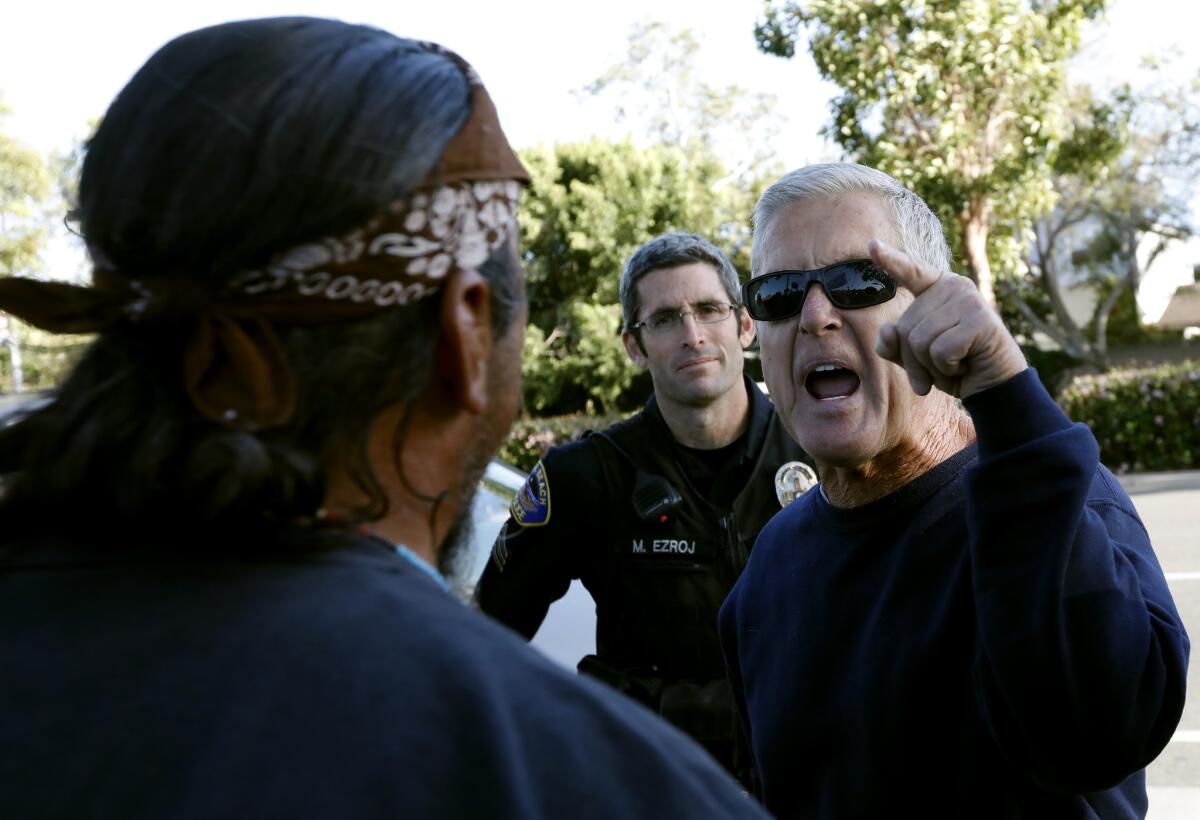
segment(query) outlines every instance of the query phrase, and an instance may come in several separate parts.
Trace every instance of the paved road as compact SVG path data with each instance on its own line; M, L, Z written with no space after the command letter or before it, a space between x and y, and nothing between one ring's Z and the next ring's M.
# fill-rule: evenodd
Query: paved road
M1200 646L1200 472L1131 475L1122 479L1149 530L1175 600L1193 643ZM1189 670L1188 690L1191 696L1175 738L1146 772L1152 808L1147 820L1197 820L1200 816L1200 648ZM554 606L533 644L563 665L573 668L580 657L594 651L594 611L588 594L576 582L565 598Z
M1200 492L1200 471L1129 476L1121 478L1149 531L1175 600L1194 647L1200 644ZM1194 649L1188 677L1189 699L1174 739L1146 772L1151 804L1149 820L1195 820L1200 817L1200 650Z

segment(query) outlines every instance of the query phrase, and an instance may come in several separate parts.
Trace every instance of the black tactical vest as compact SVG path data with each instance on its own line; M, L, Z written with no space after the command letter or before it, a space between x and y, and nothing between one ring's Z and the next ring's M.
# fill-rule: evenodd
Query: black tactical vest
M775 473L784 462L809 459L790 438L775 414L771 413L760 452L746 484L727 510L714 507L696 490L674 456L673 442L661 440L666 431L642 414L589 437L599 455L611 499L612 533L611 554L597 564L592 578L584 578L597 603L597 657L606 664L632 674L695 681L725 679L725 669L716 629L717 612L745 565L758 532L780 508L775 488ZM640 474L664 478L682 497L678 507L648 521L637 513L632 496Z

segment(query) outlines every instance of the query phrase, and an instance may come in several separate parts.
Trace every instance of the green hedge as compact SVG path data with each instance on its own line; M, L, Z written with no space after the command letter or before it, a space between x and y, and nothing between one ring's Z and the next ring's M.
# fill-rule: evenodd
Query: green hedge
M1059 403L1070 418L1088 424L1100 444L1102 461L1118 473L1181 469L1200 469L1200 360L1159 366L1111 371L1107 374L1077 377L1060 392ZM600 430L628 416L624 414L600 415L575 414L563 416L519 419L500 449L499 458L527 472L550 447L578 439L586 430Z
M1102 461L1117 473L1200 468L1200 360L1154 367L1112 371L1108 374L1078 377L1062 391L1058 401L1070 418L1088 423L1100 445Z
M625 418L629 414L597 415L573 414L561 416L538 418L521 418L514 424L509 436L500 447L499 456L502 460L524 471L529 471L549 448L578 439L588 430L599 430Z

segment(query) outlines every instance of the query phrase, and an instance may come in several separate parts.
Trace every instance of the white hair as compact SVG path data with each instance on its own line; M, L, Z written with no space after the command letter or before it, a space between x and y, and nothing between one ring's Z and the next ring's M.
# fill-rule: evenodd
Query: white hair
M886 173L862 165L850 163L825 163L806 166L788 173L764 191L754 208L751 268L752 276L760 276L764 232L775 214L788 207L804 202L832 197L848 193L866 193L878 196L890 206L895 220L896 238L899 249L918 261L938 271L949 271L951 267L951 253L940 221L924 200Z

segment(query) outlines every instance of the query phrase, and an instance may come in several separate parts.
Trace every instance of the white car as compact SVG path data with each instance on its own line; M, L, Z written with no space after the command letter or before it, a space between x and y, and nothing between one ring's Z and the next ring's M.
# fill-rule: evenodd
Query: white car
M526 473L497 460L490 463L473 502L473 525L464 579L472 589L489 560L493 543L508 517L512 497L524 484ZM555 661L572 670L582 657L595 652L595 607L590 596L577 580L572 583L567 594L552 606L545 620L532 641L532 645Z

